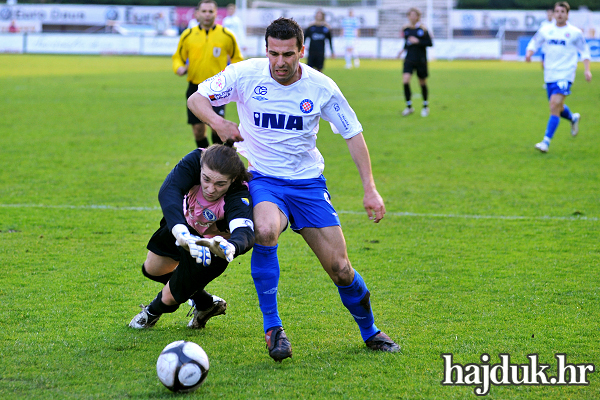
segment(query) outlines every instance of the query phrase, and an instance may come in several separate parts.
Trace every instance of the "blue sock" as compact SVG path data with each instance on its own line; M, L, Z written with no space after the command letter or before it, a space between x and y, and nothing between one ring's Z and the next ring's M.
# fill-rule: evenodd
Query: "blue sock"
M265 333L270 328L283 325L279 316L277 306L277 296L278 284L280 272L277 254L277 250L278 246L263 246L255 243L251 259L251 275L253 279L258 296L260 309L263 315L263 325Z
M559 116L551 115L548 120L547 127L545 134L544 141L548 140L548 144L550 143L549 142L552 138L559 124L560 120Z
M374 323L374 317L372 312L369 298L370 294L363 279L356 270L353 282L347 286L338 286L338 290L343 304L348 309L358 325L364 342L379 332Z
M572 114L568 106L565 103L563 111L560 114L561 117L566 119L570 121L572 121Z

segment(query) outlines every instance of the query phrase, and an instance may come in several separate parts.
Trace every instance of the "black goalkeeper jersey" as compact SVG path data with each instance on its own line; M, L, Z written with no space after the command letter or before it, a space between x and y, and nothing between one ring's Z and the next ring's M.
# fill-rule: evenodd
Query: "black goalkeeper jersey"
M310 37L309 54L325 54L325 41L328 40L332 54L333 52L331 32L329 27L325 25L311 25L306 29L304 33L305 41Z
M427 60L426 47L432 46L432 40L427 30L422 27L420 23L417 23L415 27L406 26L403 30L403 34L405 39L405 44L406 54L405 61L420 63L425 63ZM415 44L409 42L407 38L411 36L416 37L420 41Z

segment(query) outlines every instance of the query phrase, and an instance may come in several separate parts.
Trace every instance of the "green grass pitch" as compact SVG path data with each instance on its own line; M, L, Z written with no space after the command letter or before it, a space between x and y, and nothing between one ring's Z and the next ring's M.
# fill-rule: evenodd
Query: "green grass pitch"
M317 143L326 160L325 176L345 232L350 260L368 284L377 325L401 345L401 354L375 354L364 347L355 323L341 303L336 289L299 235L286 231L280 239L280 311L295 356L279 365L267 357L262 330L262 321L250 273L249 254L238 259L207 289L229 301L228 315L212 319L203 331L187 330L186 306L162 318L155 328L143 332L127 328L130 320L161 288L141 275L147 240L157 227L161 215L156 194L167 173L195 144L185 118L185 80L172 74L169 57L0 55L0 399L159 399L175 397L156 379L155 362L165 344L182 339L196 342L206 350L212 367L204 385L185 398L238 399L474 399L473 386L443 386L443 353L454 353L454 363L479 363L484 352L497 364L500 353L510 353L512 362L522 364L534 353L556 373L555 353L566 353L568 362L600 364L599 328L600 284L600 137L598 64L591 65L596 79L587 84L580 67L567 104L582 115L579 137L571 138L569 124L562 120L548 154L541 154L532 147L542 139L549 113L539 64L490 61L438 61L430 63L430 117L420 118L419 86L412 80L417 112L406 119L399 115L404 106L400 60L362 61L360 69L344 70L342 60L326 60L325 72L338 83L363 125L378 188L386 202L387 216L379 225L369 222L362 208L362 186L344 141L323 122ZM600 380L597 372L588 374L589 386L492 386L487 399L591 399L600 397ZM227 107L229 119L236 120L236 107Z

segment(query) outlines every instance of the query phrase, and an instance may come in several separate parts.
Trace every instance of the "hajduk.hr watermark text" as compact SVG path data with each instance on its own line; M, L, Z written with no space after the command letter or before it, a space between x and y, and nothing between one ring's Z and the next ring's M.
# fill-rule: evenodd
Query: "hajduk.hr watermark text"
M520 385L540 386L545 385L555 386L560 385L590 385L586 374L595 372L595 365L591 363L573 364L567 363L567 355L563 353L555 353L556 363L556 375L548 376L550 364L540 364L538 354L527 354L528 363L520 364L511 363L509 354L499 354L500 362L496 364L490 364L490 356L485 353L480 356L481 363L462 364L453 362L453 354L447 353L441 355L444 366L444 378L441 384L445 386L475 386L474 393L478 396L485 396L489 393L491 385L497 386Z

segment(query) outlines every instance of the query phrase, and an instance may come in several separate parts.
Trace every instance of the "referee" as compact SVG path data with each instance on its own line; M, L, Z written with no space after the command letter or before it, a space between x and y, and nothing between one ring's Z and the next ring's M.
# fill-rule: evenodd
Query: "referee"
M188 87L185 100L197 91L198 84L222 71L230 63L234 63L243 60L239 46L233 33L226 28L215 23L217 12L217 3L213 0L202 0L198 5L197 18L200 25L186 30L181 34L176 53L172 55L173 65L173 71L180 76L187 75ZM197 147L208 148L209 144L206 134L206 124L187 109L188 122L192 127ZM213 144L222 142L217 132L213 130L212 135ZM225 113L225 106L214 107L215 112L224 117Z

